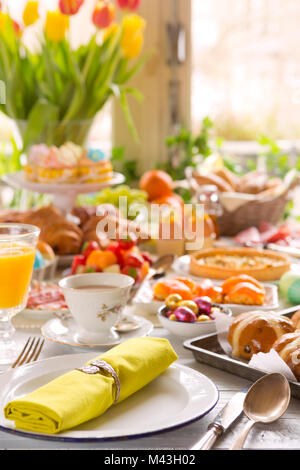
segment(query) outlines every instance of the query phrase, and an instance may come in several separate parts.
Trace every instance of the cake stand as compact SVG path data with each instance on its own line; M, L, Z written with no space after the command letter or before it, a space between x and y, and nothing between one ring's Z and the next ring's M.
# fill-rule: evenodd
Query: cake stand
M70 214L76 203L77 195L84 194L93 193L105 188L117 185L124 183L125 179L124 175L118 173L114 173L111 179L106 182L91 183L71 184L47 184L27 181L23 171L13 173L4 175L2 179L5 183L14 188L19 189L25 189L36 193L49 194L53 195L53 205L59 209L64 215Z

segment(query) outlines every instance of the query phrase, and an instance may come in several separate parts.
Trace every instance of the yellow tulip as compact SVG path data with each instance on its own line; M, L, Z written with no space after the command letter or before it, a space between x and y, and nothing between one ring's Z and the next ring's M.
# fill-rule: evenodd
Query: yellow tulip
M38 5L39 7L38 1L28 1L24 10L23 15L23 21L25 26L29 26L35 23L39 18Z
M124 56L129 59L134 59L139 55L143 45L144 40L144 36L143 34L146 24L145 20L137 14L126 15L123 19L123 31L121 41L121 46L123 50Z
M63 14L58 10L56 11L48 11L47 14L45 26L45 30L47 38L55 42L58 42L64 39L66 32L69 27L69 16Z
M119 25L115 23L111 25L104 30L103 39L105 41L111 37L117 34L119 30Z
M0 13L0 31L2 34L5 30L7 23L8 25L8 21L9 17L8 14L4 13L1 10Z

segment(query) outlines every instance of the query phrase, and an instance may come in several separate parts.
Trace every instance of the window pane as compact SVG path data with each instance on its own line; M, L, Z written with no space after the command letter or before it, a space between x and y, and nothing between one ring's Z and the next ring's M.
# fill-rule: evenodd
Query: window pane
M299 38L300 1L295 0L192 0L193 17L192 32L193 56L192 91L192 114L194 126L197 130L204 116L209 115L214 119L217 133L230 140L242 140L255 139L263 133L275 138L291 139L300 137L299 115L300 99L300 50L298 46Z

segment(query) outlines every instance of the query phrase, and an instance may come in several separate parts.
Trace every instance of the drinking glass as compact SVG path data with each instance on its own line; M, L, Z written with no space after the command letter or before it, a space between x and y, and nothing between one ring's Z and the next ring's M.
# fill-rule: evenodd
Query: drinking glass
M0 224L0 364L6 364L11 363L18 354L17 345L14 339L15 331L11 321L12 317L19 313L26 307L28 294L34 265L36 247L40 232L39 228L32 225L8 223L6 224Z

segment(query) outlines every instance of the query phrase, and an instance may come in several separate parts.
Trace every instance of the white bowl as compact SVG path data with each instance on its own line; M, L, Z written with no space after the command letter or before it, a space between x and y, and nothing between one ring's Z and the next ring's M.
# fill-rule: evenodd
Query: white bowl
M208 335L216 332L215 320L199 322L192 323L188 323L171 320L162 313L166 310L166 307L164 306L158 309L158 317L162 326L173 334L179 337L186 338L191 338ZM215 304L212 306L219 308L222 313L226 313L228 316L232 316L232 312L229 308L225 307Z
M85 274L70 276L63 279L59 282L59 286L62 288L66 302L79 330L79 339L85 342L89 341L92 342L101 340L105 341L116 338L116 334L113 329L120 319L123 309L128 301L131 289L134 283L134 279L132 277L120 274L98 273L85 273ZM93 290L88 288L88 286L113 286L114 289Z

